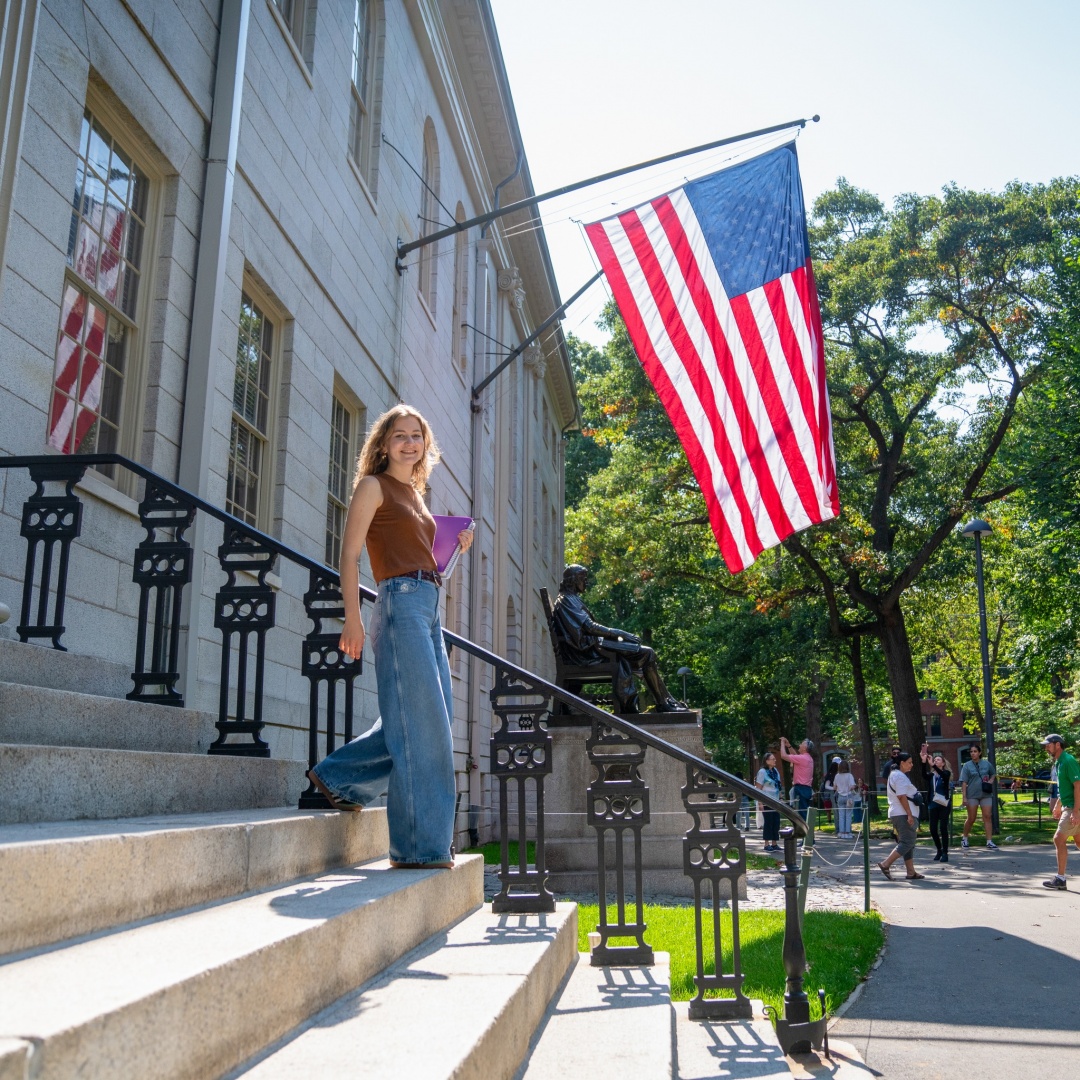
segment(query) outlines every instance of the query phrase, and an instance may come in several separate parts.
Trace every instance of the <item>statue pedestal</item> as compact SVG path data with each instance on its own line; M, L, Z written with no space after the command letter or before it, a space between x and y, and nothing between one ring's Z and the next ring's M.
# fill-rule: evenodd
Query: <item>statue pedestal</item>
M580 714L550 717L548 724L552 740L553 771L545 783L546 855L549 888L556 892L597 892L597 831L586 823L586 792L595 775L585 746L591 732L591 720ZM650 822L642 831L643 891L645 895L665 894L693 899L693 883L683 872L683 837L693 824L683 805L681 791L686 782L686 765L654 749L648 749L641 774L650 792ZM707 760L697 711L636 714L625 718L699 758ZM633 890L632 833L628 831L624 838L624 868L628 890ZM607 869L614 870L614 845L608 837ZM739 899L746 899L746 874L739 878ZM608 873L608 889L614 889L614 875Z

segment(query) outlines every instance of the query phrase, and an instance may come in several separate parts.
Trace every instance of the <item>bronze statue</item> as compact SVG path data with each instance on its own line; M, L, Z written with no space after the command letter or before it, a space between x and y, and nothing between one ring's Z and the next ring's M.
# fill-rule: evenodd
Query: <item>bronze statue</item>
M612 660L618 665L613 687L617 711L621 713L637 713L641 711L634 678L635 672L643 677L654 700L656 710L662 712L687 711L688 707L670 694L659 673L654 650L644 645L630 632L597 623L581 598L588 586L588 570L581 565L571 564L565 568L560 590L553 609L553 628L557 647L566 663L585 666Z

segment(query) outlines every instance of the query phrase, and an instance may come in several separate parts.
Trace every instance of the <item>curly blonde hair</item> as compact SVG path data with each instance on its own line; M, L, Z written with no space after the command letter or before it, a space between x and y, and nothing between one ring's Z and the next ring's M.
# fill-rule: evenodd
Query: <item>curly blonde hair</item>
M387 442L394 425L399 419L410 417L418 420L424 439L425 453L414 467L411 479L412 486L422 495L426 490L428 479L433 468L442 458L430 425L419 411L403 403L395 406L380 415L371 426L359 455L353 487L365 476L384 472L388 466Z

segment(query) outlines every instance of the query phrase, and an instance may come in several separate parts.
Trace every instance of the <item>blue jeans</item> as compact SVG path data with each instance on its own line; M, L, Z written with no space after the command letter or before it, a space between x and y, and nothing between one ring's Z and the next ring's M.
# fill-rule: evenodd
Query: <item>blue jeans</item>
M806 785L797 785L793 785L792 792L797 802L798 811L805 822L807 815L807 810L812 803L814 795L813 787Z
M854 792L838 794L837 826L836 833L845 835L850 834L852 829L852 810L854 803Z
M390 859L400 862L419 863L450 861L457 798L452 743L452 693L450 673L439 616L440 589L434 584L411 577L397 577L381 581L368 635L375 661L380 717L367 732L333 752L315 767L314 771L335 796L365 805L386 793Z

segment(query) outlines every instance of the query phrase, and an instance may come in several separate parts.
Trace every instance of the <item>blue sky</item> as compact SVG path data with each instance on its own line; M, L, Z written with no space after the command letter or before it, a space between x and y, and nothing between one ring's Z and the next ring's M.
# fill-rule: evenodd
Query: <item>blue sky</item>
M688 146L820 112L822 116L798 138L803 181L809 202L841 176L889 201L901 192L932 193L950 182L982 190L999 189L1010 180L1039 181L1080 172L1080 0L914 0L886 3L869 0L668 0L663 5L635 0L491 0L535 187L538 192ZM595 272L578 224L628 207L732 160L732 150L719 150L541 207L562 295L569 296ZM569 313L563 327L598 343L603 337L593 324L607 294L598 284ZM776 144L775 138L747 149L760 150Z

